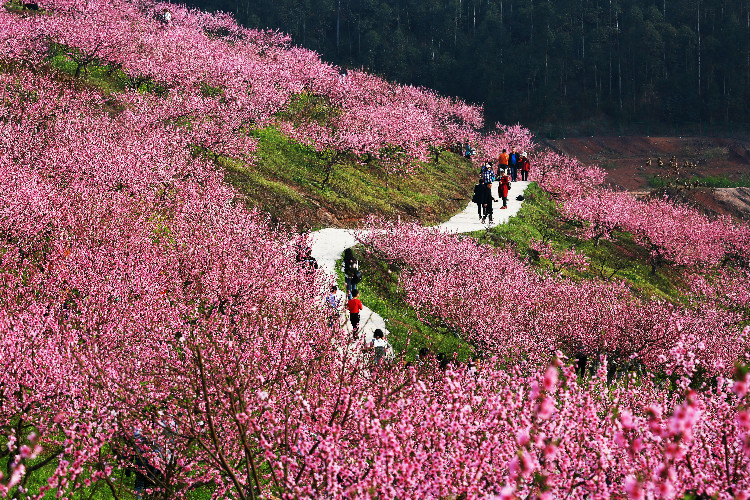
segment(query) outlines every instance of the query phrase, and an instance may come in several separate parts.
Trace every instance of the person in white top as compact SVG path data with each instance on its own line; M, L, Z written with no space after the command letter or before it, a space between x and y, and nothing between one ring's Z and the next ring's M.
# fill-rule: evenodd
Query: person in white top
M376 329L374 332L374 337L371 343L371 348L373 348L375 356L374 359L374 364L377 365L379 364L385 355L386 350L388 343L384 338L384 332L380 329Z
M335 284L330 287L330 292L326 299L326 305L328 309L329 325L330 328L334 328L339 322L342 309L343 297L339 295L338 288Z

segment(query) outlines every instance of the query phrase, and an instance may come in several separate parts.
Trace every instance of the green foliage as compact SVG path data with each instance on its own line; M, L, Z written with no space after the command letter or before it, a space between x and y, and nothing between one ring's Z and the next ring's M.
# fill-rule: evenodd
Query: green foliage
M611 240L590 241L582 240L575 235L579 224L561 218L553 199L533 182L526 190L524 204L516 217L512 217L506 224L499 225L485 232L476 234L479 241L497 246L514 248L520 258L528 259L541 270L551 270L551 264L538 256L529 246L531 238L549 243L556 249L561 251L571 249L588 256L590 264L587 271L563 269L562 273L574 279L623 279L638 293L647 297L659 297L674 302L682 301L680 269L667 266L660 268L656 274L652 274L647 251L635 242L629 233L615 232Z
M328 183L324 183L325 173L325 160L311 148L291 140L273 127L250 132L259 142L256 157L251 165L220 157L219 161L225 169L226 180L240 191L250 205L257 206L268 212L277 219L308 228L340 224L348 225L372 214L389 217L400 216L429 223L442 221L464 207L468 200L475 175L474 167L459 156L445 151L440 156L440 161L422 164L415 174L403 179L387 178L376 161L358 162L346 158L336 165Z
M696 187L725 188L750 187L750 176L744 175L737 180L733 180L724 175L719 176L707 176L703 177L693 176L686 180L680 183ZM670 187L674 185L674 181L658 176L652 176L648 178L650 186L657 189Z
M212 98L220 97L224 95L224 90L219 87L215 87L206 82L202 82L200 85L200 90L203 97Z
M322 125L328 124L330 120L340 115L342 111L332 105L327 97L323 96L306 93L292 95L285 109L279 114L280 118L287 120L297 125L304 122L308 122L312 121Z
M470 102L484 102L488 123L570 123L585 120L639 124L644 131L674 129L685 123L717 124L750 123L750 90L748 83L750 40L747 2L696 2L692 0L635 0L631 2L604 2L561 0L553 2L490 0L403 1L399 0L276 0L268 3L245 0L189 0L193 6L235 13L239 21L251 27L279 29L292 35L293 42L321 53L324 59L345 67L364 68L393 80L433 88L446 95L458 95Z
M154 93L158 95L166 95L166 88L149 78L130 76L121 69L94 61L86 64L85 68L71 56L74 52L59 44L53 44L49 61L50 66L61 73L74 77L85 84L99 89L105 94L110 95L130 89L143 93Z
M393 346L398 356L403 356L404 361L414 361L420 348L427 347L435 354L442 353L450 358L457 354L459 361L464 362L472 358L475 354L472 346L458 337L452 330L447 327L423 322L416 313L406 302L403 291L398 287L399 269L391 267L377 259L375 255L354 250L359 259L359 268L363 271L364 279L358 286L360 297L367 306L386 320L389 333L388 340ZM341 274L339 280L343 290L345 285Z

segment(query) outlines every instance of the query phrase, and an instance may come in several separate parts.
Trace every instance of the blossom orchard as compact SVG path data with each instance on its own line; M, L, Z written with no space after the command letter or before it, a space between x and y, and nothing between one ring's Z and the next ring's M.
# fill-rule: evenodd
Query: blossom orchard
M199 145L220 155L233 155L236 148L226 148L208 137L230 138L244 134L251 128L276 125L293 138L335 157L349 155L379 158L390 172L403 175L412 171L417 160L426 160L431 146L446 147L465 135L475 136L482 125L481 109L453 99L441 97L429 90L393 84L361 72L348 71L323 63L315 53L290 45L288 37L275 33L244 29L225 15L214 16L169 4L142 2L76 2L51 0L39 3L46 13L25 18L3 11L2 58L22 58L39 64L51 56L63 56L74 62L76 75L85 74L92 65L104 67L112 74L120 75L128 88L136 89L147 83L162 88L166 94L165 101L152 106L181 111L182 119L195 123ZM283 119L283 113L299 95L315 96L324 100L332 111L328 120L320 123L309 117L298 123ZM167 8L173 18L166 26L159 16ZM220 122L207 130L199 117Z
M473 345L502 357L530 362L532 367L543 363L551 351L562 350L571 356L608 354L612 362L627 364L637 362L651 369L673 369L677 358L675 349L688 349L694 352L703 368L714 373L724 373L746 350L747 344L738 325L742 315L717 307L678 307L665 302L638 298L624 282L605 282L597 279L577 281L554 274L540 274L527 263L520 261L512 250L494 249L464 238L408 224L387 224L375 227L364 241L383 260L405 267L399 281L408 301L425 320L447 324ZM552 262L584 265L581 256L552 253L539 241L540 248ZM486 307L475 307L479 296Z
M533 155L532 162L531 180L537 181L541 187L552 195L565 218L585 222L579 233L582 238L594 240L597 244L601 238L610 238L614 231L630 232L638 244L648 251L653 273L666 264L681 266L689 268L713 268L731 261L745 267L750 257L750 229L746 224L736 223L725 217L709 217L692 208L666 198L639 199L627 192L611 190L602 186L606 175L598 166L583 166L578 160L547 150L540 150Z
M478 109L417 89L392 85L354 73L345 77L308 52L288 47L282 35L240 29L231 19L163 4L42 0L43 14L23 17L0 10L0 59L14 70L0 73L0 374L1 496L69 498L104 490L119 498L134 493L134 483L121 472L132 467L144 476L151 498L188 498L196 491L217 498L430 498L670 496L690 493L729 498L748 492L748 379L746 373L727 374L745 345L732 313L718 309L698 315L662 304L644 304L621 285L589 283L579 287L557 276L540 276L506 252L491 251L471 241L399 225L370 242L385 257L424 271L404 275L410 301L425 316L443 311L445 321L492 354L476 371L453 363L446 371L431 363L376 372L343 348L345 333L330 329L321 296L329 283L324 275L296 263L292 234L282 229L269 229L266 217L235 202L236 192L224 184L210 153L250 158L255 144L242 136L248 126L273 123L292 95L307 91L325 95L349 116L336 134L387 134L377 127L394 120L432 127L429 141L452 141L478 125ZM108 64L132 78L148 77L167 92L142 94L133 87L109 96L68 84L54 72L23 69L45 59L52 42L82 58L80 73ZM643 351L642 363L668 369L674 391L646 374L638 382L607 385L607 365L580 379L558 348L610 350L621 360ZM488 291L517 300L522 309L503 308L490 319L466 308L472 293ZM405 127L389 143L417 155L426 133ZM519 322L512 342L488 335L504 321ZM353 120L362 109L379 116L374 122ZM170 25L157 20L164 7L174 13ZM707 339L689 335L698 331L711 333Z

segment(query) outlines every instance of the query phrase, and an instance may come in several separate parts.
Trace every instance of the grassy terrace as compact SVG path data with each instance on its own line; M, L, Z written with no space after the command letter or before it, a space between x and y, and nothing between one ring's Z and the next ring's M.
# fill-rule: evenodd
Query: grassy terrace
M530 259L533 265L541 269L551 269L551 264L543 259L538 259L529 248L529 242L532 238L549 242L558 250L573 249L589 257L590 266L587 271L563 269L562 273L574 279L624 279L636 293L648 298L661 298L675 302L680 302L682 281L680 269L674 266L662 266L652 275L647 250L636 243L628 232L615 232L611 240L601 240L597 246L593 241L582 240L575 235L579 224L562 220L551 197L534 183L526 190L524 203L517 217L511 218L507 224L497 226L488 231L474 234L480 242L502 247L514 247L520 258Z
M636 294L648 298L659 298L676 303L683 301L681 270L675 267L663 266L652 276L647 251L635 243L629 233L616 233L612 240L601 240L597 246L591 241L585 241L575 237L576 225L561 220L552 198L533 183L526 191L526 199L518 215L505 224L470 235L483 243L494 246L514 248L520 259L528 259L534 267L541 271L551 269L551 263L536 257L529 247L529 239L546 240L559 250L573 248L589 257L590 265L587 271L564 269L558 271L574 280L593 279L621 279L626 281ZM473 347L436 319L428 318L424 322L406 302L404 293L398 286L399 269L389 266L360 250L357 254L365 278L359 287L363 303L388 320L389 338L395 349L407 360L413 360L420 347L426 346L434 352L450 355L457 353L460 360L465 361L476 353Z
M415 173L405 178L386 177L377 162L363 163L348 161L334 165L329 181L325 183L324 160L311 148L291 140L272 127L252 131L252 135L259 141L257 157L252 165L244 165L230 159L220 160L226 171L226 180L243 194L250 205L257 206L278 220L298 225L303 229L333 226L352 226L369 215L415 219L427 224L446 220L456 212L464 208L470 196L476 172L472 164L450 152L441 152L438 163L433 161L421 164Z
M345 156L333 164L327 183L327 159L312 148L292 140L273 127L248 130L248 133L258 141L258 150L249 162L227 157L216 158L219 167L225 172L225 181L237 188L246 204L270 214L272 221L298 226L302 230L333 226L350 227L370 215L392 218L399 217L428 224L444 221L464 207L470 197L477 169L460 156L447 151L441 152L437 162L433 155L429 162L420 163L414 173L402 178L387 174L378 161ZM120 69L89 63L84 70L70 57L68 49L60 45L41 70L54 72L59 81L96 90L108 97L108 112L118 113L124 108L118 100L118 94L127 90L164 95L168 91L152 81L132 79ZM281 119L322 121L320 107L300 107L298 98L290 103L290 110L283 111ZM204 88L205 97L215 97L220 89ZM4 66L0 71L13 71L13 66Z

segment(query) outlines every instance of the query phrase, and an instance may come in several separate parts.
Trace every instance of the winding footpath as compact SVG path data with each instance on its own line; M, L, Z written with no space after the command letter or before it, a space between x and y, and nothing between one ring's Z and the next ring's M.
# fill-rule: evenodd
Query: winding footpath
M479 220L475 203L470 202L466 208L448 221L437 226L439 230L452 233L466 233L484 230L495 225L505 223L519 211L523 202L515 200L517 196L525 192L529 182L520 181L512 183L512 188L509 193L508 208L504 210L500 208L500 203L494 203L494 225L482 224ZM317 261L320 267L334 277L336 262L341 259L344 250L357 244L358 238L364 235L366 230L334 228L327 228L314 232L311 236L312 255ZM382 329L387 334L386 320L365 306L361 313L360 332L364 334L365 343L369 343L373 338L374 329ZM497 181L492 186L493 195L497 200ZM352 329L347 316L345 327L348 332ZM363 302L368 301L365 295Z

